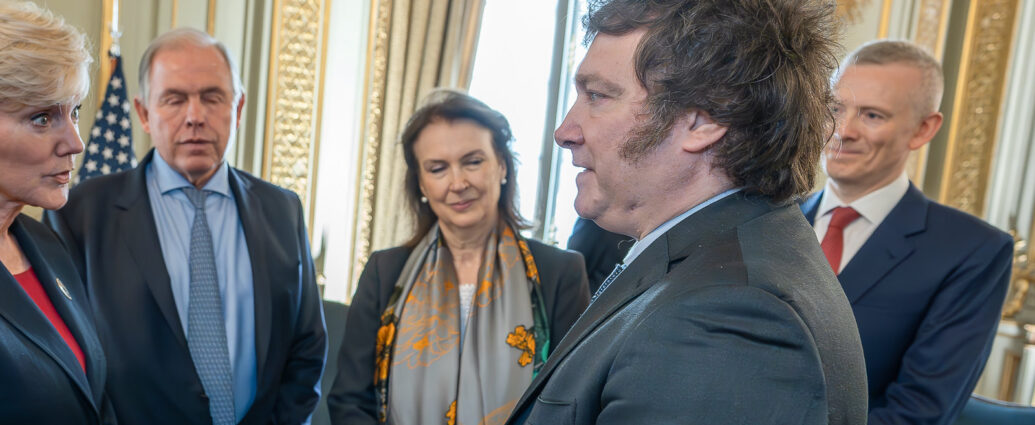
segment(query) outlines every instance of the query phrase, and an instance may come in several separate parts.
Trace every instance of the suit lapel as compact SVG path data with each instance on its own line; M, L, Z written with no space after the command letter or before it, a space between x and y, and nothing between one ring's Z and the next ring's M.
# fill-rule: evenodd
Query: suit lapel
M768 203L756 200L738 191L695 213L675 226L655 241L635 259L621 275L590 305L565 336L516 406L515 412L519 412L528 404L532 402L557 366L583 340L612 316L665 277L673 264L683 262L701 242L708 240L715 235L729 231L742 223L771 210Z
M9 272L5 269L0 277L0 316L3 316L55 361L90 401L95 411L97 411L97 397L100 392L101 376L96 377L92 385L71 349L47 318ZM58 287L52 268L22 225L16 220L11 229L25 255L28 259L37 278L61 319L70 330L83 352L88 370L104 376L103 360L91 358L90 353L100 353L97 339L85 337L93 333L83 331L90 322L71 302ZM72 281L68 274L62 283Z
M551 353L547 362L516 405L515 413L525 405L532 402L555 369L576 346L615 313L650 287L650 283L655 282L663 277L667 270L667 240L663 237L655 241L624 271L609 286L584 312L562 339L555 350ZM660 261L651 259L664 259Z
M271 289L269 266L264 248L271 243L268 239L269 232L276 224L265 221L266 216L257 212L263 211L262 202L250 187L250 182L241 177L237 169L229 167L229 184L235 198L238 212L248 249L252 271L254 298L255 332L257 379L262 379L269 346L272 322ZM261 381L259 387L263 387Z
M920 191L911 184L904 196L863 245L838 276L849 302L853 304L890 271L913 252L915 245L910 237L925 230L928 202Z
M141 274L141 278L146 282L163 316L170 327L178 343L186 350L187 342L172 293L171 282L162 251L146 187L146 177L145 170L156 152L152 150L137 167L128 173L125 188L115 204L120 210L118 214L118 222L122 224L121 236Z
M810 225L814 226L815 218L817 214L819 205L824 192L820 191L811 195L805 199L800 206L801 209L805 217Z

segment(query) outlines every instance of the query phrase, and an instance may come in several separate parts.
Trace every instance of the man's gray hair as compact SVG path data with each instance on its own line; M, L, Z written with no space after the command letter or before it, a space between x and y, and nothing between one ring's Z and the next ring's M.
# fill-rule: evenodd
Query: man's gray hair
M140 97L145 103L148 98L149 92L149 80L154 56L163 49L175 48L186 45L191 45L201 47L207 47L214 46L224 58L230 70L231 75L234 99L238 99L244 92L239 72L235 62L226 45L204 32L191 28L178 28L160 35L151 42L145 51L140 62L138 78Z
M866 43L849 54L842 63L835 75L834 82L838 81L845 69L853 65L876 65L899 64L913 67L921 71L923 75L923 79L919 95L914 106L920 118L938 111L944 90L944 79L942 67L939 61L923 48L910 42L897 40L877 40Z

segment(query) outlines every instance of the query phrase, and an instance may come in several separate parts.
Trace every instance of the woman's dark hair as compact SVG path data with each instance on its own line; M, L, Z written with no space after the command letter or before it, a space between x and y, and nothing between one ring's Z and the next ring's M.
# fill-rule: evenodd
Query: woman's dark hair
M837 66L837 26L833 1L807 0L613 0L592 2L585 20L587 43L598 34L620 36L641 28L646 31L637 48L634 65L637 76L648 93L644 112L649 118L633 132L621 155L635 161L651 151L668 135L677 119L693 109L700 110L728 129L724 137L710 148L714 154L713 164L747 192L764 194L779 203L812 190L822 149L833 132L829 78Z
M528 224L519 212L516 197L516 160L510 148L510 144L513 138L509 122L502 114L469 95L453 90L440 89L433 92L426 97L423 105L410 117L400 137L405 161L407 167L405 177L405 195L406 201L416 221L414 235L403 245L411 247L416 245L424 236L438 219L428 204L420 202L421 194L419 183L419 167L414 151L414 145L421 133L428 125L440 121L451 123L460 120L468 120L491 132L493 149L497 158L506 168L505 182L502 186L498 203L500 217L509 225L518 230L526 228Z

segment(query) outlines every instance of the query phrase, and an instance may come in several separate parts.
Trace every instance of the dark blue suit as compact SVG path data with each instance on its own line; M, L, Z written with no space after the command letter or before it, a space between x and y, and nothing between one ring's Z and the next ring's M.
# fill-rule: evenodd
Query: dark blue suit
M119 422L130 424L166 425L211 425L208 401L192 360L172 293L168 270L164 261L146 186L145 169L156 153L153 149L135 169L87 180L71 191L68 202L62 210L46 212L45 221L55 230L70 251L97 319L100 340L109 361L108 391ZM292 193L231 167L229 177L250 255L253 276L257 373L255 400L240 424L303 423L310 415L319 400L319 384L326 354L326 337L321 307L299 199Z
M83 353L86 367L85 371L62 337L6 268L0 263L0 424L47 424L92 425L114 423L114 412L104 390L107 377L106 360L97 336L84 288L70 258L55 235L43 225L21 214L15 220L10 229L56 311L72 334ZM60 290L59 281L66 288L68 296Z
M911 184L909 189L838 276L854 312L863 344L869 387L869 424L950 424L962 409L980 375L989 354L1008 284L1012 257L1012 239L1005 233L972 216L929 200ZM813 224L823 192L808 197L801 207L808 221Z

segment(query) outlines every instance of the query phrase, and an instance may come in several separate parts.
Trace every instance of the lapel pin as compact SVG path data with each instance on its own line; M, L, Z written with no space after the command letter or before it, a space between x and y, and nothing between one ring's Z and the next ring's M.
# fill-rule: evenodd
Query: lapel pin
M70 294L67 288L61 281L59 278L56 278L56 281L59 288L63 295L70 300L72 299Z

